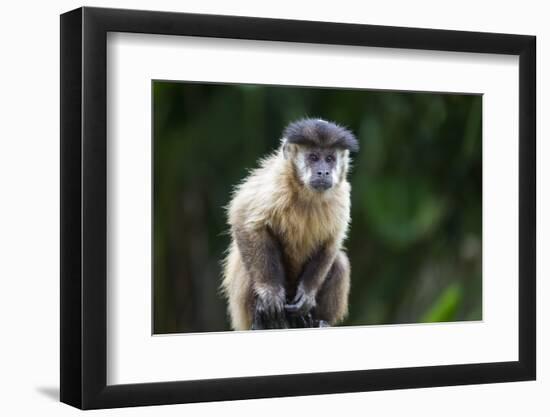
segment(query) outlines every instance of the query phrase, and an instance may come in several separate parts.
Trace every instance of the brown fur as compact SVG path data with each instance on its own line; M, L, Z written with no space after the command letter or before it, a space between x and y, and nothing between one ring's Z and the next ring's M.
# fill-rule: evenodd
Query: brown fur
M225 262L222 289L228 301L228 308L232 327L236 330L250 329L253 317L255 297L268 292L284 302L286 297L296 291L297 282L307 263L321 248L325 248L327 254L314 269L316 277L312 277L308 285L318 291L321 310L331 324L341 321L347 313L347 301L349 290L349 263L342 247L347 232L350 219L350 185L346 179L349 151L342 150L341 173L337 184L326 192L320 193L310 190L301 183L293 162L300 151L300 145L285 143L278 151L262 161L260 167L253 171L236 189L228 210L228 221L231 228L232 240ZM284 266L284 271L279 271L275 260L270 259L276 246L282 254L281 262Z

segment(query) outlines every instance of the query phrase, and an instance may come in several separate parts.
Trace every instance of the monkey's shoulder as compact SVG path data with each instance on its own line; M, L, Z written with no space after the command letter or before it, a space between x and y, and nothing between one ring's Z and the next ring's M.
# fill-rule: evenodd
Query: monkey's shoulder
M269 183L265 181L265 176L261 175L262 169L257 169L250 174L244 181L235 188L233 196L228 208L228 219L230 224L237 224L242 222L251 223L256 223L260 224L264 223L271 204L270 201L273 194Z

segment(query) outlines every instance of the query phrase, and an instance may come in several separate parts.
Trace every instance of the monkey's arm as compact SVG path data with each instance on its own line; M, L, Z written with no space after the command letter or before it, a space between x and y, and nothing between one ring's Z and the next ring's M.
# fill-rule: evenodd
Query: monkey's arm
M301 275L295 296L291 303L285 306L287 312L305 315L309 314L316 304L316 295L324 282L337 254L337 249L335 245L331 243L327 243L318 250L308 261L305 265Z
M270 229L266 227L258 230L247 230L243 228L236 228L234 234L245 267L250 277L256 298L253 329L274 328L287 328L284 306L285 300L285 276L282 258L282 253L279 242Z

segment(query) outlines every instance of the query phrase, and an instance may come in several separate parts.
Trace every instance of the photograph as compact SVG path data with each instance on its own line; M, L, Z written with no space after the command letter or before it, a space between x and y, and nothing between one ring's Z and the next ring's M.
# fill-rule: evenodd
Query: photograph
M153 335L185 333L281 329L327 328L345 326L400 325L482 321L482 94L378 90L298 86L217 83L177 80L152 80L152 210L152 252Z
M264 411L260 398L283 404L315 402L303 410L327 410L325 396L337 412L350 407L349 400L365 396L367 409L393 414L425 409L428 402L439 416L449 403L460 415L490 411L504 399L523 395L529 401L509 402L501 410L536 411L543 388L537 363L537 322L537 213L537 138L537 75L542 17L506 10L490 20L492 10L479 11L480 20L471 19L471 8L458 8L448 22L422 12L404 25L390 6L386 18L357 10L346 16L294 4L290 14L258 13L252 9L160 10L77 6L60 14L57 63L51 67L60 83L36 83L41 89L59 85L60 106L44 107L60 130L54 165L59 161L59 193L51 192L59 217L58 294L46 298L60 301L49 331L43 315L31 315L33 326L16 325L38 341L46 330L56 340L31 368L58 381L60 402L82 410L154 406L213 402ZM33 203L13 199L19 211L44 201L36 174L28 187L15 187ZM8 216L20 239L29 240L20 225ZM44 152L9 153L43 160ZM19 379L38 381L24 369ZM270 408L276 416L290 407ZM162 406L172 415L182 408Z

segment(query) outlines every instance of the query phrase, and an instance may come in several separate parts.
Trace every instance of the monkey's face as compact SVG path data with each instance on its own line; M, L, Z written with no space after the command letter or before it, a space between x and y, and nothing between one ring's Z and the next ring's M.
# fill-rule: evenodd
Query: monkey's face
M334 123L318 119L302 119L287 126L283 134L283 142L282 146L284 157L293 162L294 170L301 184L311 190L321 193L326 192L343 182L347 173L349 157L349 153L358 151L359 146L356 138L349 130Z
M345 173L345 161L347 157L347 151L334 148L306 147L300 146L295 159L295 163L301 182L310 189L317 192L324 192L339 184Z

